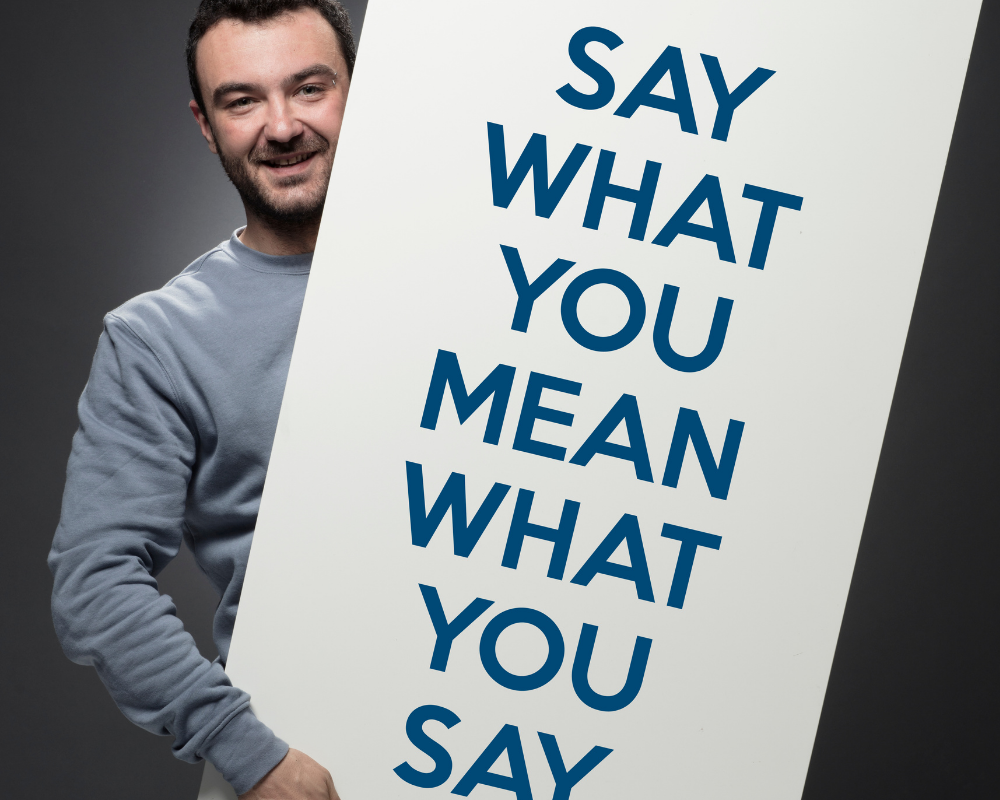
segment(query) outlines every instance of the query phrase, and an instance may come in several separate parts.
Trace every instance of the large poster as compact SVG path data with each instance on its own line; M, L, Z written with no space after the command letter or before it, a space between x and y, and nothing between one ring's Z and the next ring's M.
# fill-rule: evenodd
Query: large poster
M228 670L275 732L329 767L344 799L363 798L793 798L802 791L977 20L979 0L812 3L790 0L436 2L372 0L280 420Z

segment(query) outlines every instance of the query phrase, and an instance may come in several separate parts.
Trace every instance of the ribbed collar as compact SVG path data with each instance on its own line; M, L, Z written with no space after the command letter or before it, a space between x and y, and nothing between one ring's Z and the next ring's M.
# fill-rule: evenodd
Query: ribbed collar
M313 253L283 256L265 254L246 246L239 240L238 235L245 229L241 227L234 232L229 241L222 244L222 249L239 264L257 272L285 274L309 274L313 257Z

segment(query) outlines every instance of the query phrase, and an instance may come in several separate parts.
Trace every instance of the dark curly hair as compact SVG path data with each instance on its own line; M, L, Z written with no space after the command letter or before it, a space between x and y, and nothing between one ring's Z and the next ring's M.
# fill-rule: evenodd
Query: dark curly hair
M208 30L224 19L234 19L249 23L263 22L282 14L305 8L314 8L327 20L336 33L342 52L347 64L348 76L352 77L356 56L356 48L349 16L347 12L338 0L202 0L189 29L186 50L187 67L191 89L198 106L205 112L203 97L196 73L196 52L198 43Z

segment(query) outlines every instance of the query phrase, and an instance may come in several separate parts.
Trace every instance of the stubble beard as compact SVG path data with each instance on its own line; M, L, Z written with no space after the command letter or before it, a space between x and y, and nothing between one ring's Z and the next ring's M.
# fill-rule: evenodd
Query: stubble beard
M305 138L297 138L281 146L273 144L265 148L256 148L246 157L232 157L219 148L218 154L224 171L237 190L247 209L263 221L277 228L292 229L317 224L321 218L328 186L332 164L328 164L315 189L307 195L292 201L281 201L251 170L250 165L279 158L297 151L308 150L315 152L313 158L322 159L331 148L328 140L318 134ZM292 188L308 181L309 177L292 176L281 180L281 187Z

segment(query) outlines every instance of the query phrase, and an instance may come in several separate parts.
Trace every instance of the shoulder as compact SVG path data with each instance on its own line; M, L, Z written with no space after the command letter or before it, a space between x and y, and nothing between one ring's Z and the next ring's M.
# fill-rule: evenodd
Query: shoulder
M244 352L258 353L261 348L288 348L294 338L311 262L311 253L295 256L276 256L259 253L243 246L234 234L230 239L202 255L160 289L137 296L105 316L105 330L111 340L128 338L137 340L154 353L171 373L189 372L200 365L217 370L224 369L234 356Z
M192 325L211 323L226 302L226 283L237 279L238 265L225 246L221 244L198 258L161 288L138 295L107 314L105 318L105 328L111 332L122 328L150 345L178 328L188 328Z

